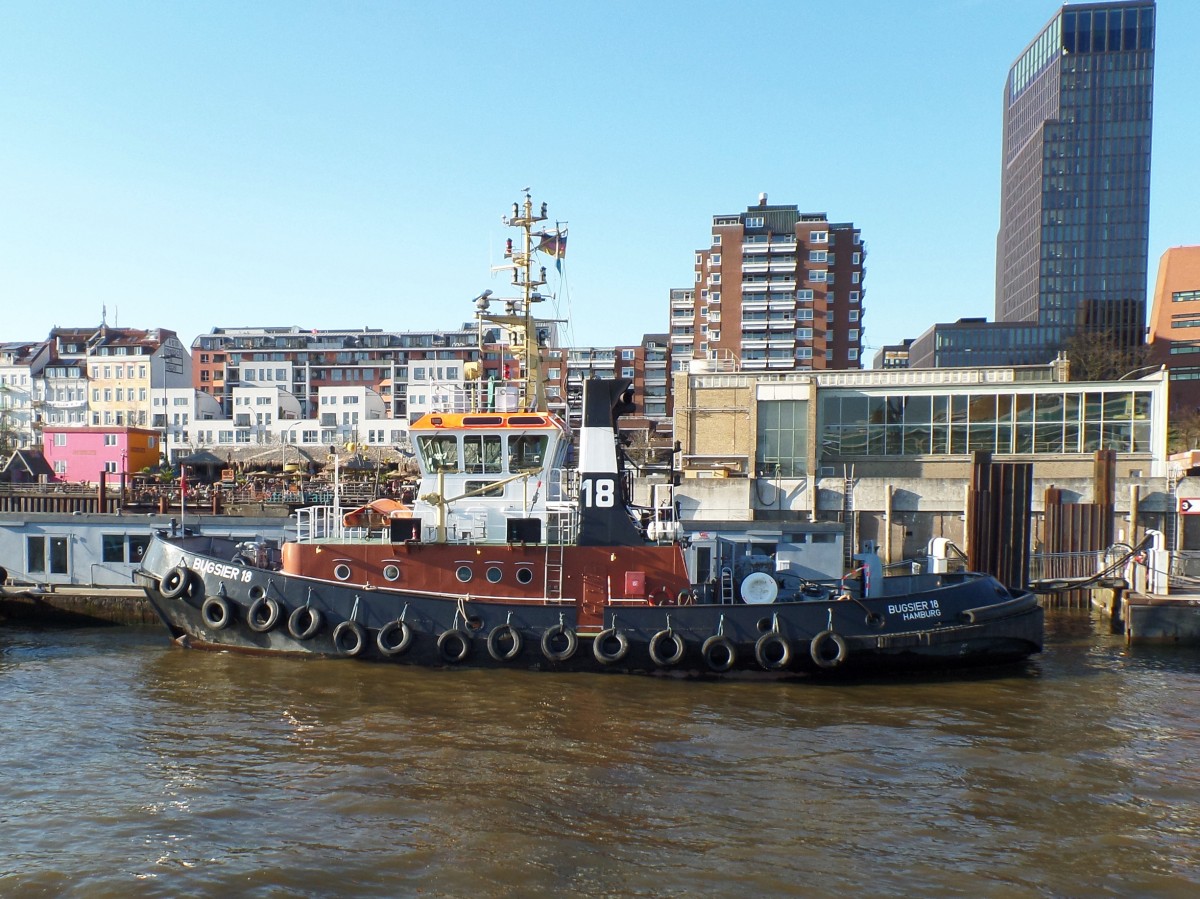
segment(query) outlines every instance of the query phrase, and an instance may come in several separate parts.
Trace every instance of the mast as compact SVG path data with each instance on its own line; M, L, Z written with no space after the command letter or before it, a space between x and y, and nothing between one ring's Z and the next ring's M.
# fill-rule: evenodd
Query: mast
M547 412L546 394L541 373L540 349L533 313L533 305L546 299L537 289L546 284L546 269L543 265L534 275L534 236L534 226L547 220L547 204L542 202L539 212L535 213L532 199L527 188L523 202L512 204L512 214L501 219L505 224L521 231L517 245L509 238L504 255L512 262L498 266L492 270L512 270L512 283L520 295L505 300L504 314L489 314L491 291L486 291L476 299L477 315L480 321L481 353L482 353L482 322L499 325L508 331L521 366L521 378L519 382L519 405L523 411Z

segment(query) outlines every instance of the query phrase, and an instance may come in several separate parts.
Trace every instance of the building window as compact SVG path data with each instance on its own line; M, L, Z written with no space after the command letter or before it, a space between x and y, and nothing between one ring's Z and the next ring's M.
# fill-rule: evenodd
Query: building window
M621 350L621 359L632 359L634 355L633 350Z
M827 262L827 252L824 250L809 250L808 260L811 262Z
M1172 302L1193 302L1200 301L1200 290L1190 290L1186 291L1172 292Z
M827 279L827 272L823 270L815 270L807 273L808 280L818 283L824 283Z
M765 476L798 477L806 473L808 404L806 400L772 400L758 402L757 413L756 467L759 474Z
M859 319L859 310L848 310L848 317L849 321L853 322L857 322Z
M861 253L855 251L852 255L852 264L857 265L861 264Z
M828 240L828 232L824 231L814 231L810 233L809 238L810 242L817 243L826 243Z
M104 446L116 446L118 442L116 434L104 434Z
M744 224L744 228L763 228L765 223L765 218L761 216L746 216Z
M856 284L860 282L861 277L860 272L855 271L851 273L851 282Z
M849 302L856 303L860 301L860 291L850 291L849 296Z

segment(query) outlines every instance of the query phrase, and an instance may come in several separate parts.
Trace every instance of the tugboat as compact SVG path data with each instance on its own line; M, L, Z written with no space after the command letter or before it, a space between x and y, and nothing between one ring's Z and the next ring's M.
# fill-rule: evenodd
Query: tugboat
M630 504L630 482L618 447L617 420L634 408L628 380L586 380L576 466L568 466L574 439L563 419L549 410L542 381L535 305L543 299L544 267L535 275L535 254L548 245L545 203L537 214L528 193L505 222L520 231L521 241L505 251L518 297L505 302L503 315L490 312L491 290L475 300L481 336L486 325L504 329L521 367L512 381L483 380L479 365L470 365L467 387L444 411L426 413L409 427L422 478L412 503L382 500L344 511L337 502L298 511L296 537L280 545L200 536L155 535L135 576L177 644L202 649L328 656L436 667L479 666L543 670L772 677L877 673L1020 661L1043 648L1043 612L1033 594L1008 589L989 575L968 572L916 574L885 578L879 557L865 552L853 578L787 585L763 571L749 574L735 591L714 596L691 583L677 523L656 518L648 528Z

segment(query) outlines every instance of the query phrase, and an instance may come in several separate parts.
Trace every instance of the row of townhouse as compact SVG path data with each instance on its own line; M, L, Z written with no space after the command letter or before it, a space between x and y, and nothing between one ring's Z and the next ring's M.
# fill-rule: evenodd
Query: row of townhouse
M102 324L99 329L55 328L46 341L0 344L0 450L42 447L50 430L69 428L123 433L123 429L149 429L158 434L158 453L169 462L204 448L221 449L267 445L328 446L333 445L406 446L406 424L428 411L460 408L495 390L494 402L503 401L495 384L520 378L520 360L503 333L471 326L447 332L312 331L295 328L218 329L193 341L191 354L173 331L115 328ZM640 344L626 347L564 349L558 346L554 322L537 333L551 405L568 418L578 418L583 375L630 377L644 413L628 427L659 435L670 434L669 359L665 335L646 335ZM581 358L598 362L585 370L575 363ZM479 364L480 378L469 378L471 363Z

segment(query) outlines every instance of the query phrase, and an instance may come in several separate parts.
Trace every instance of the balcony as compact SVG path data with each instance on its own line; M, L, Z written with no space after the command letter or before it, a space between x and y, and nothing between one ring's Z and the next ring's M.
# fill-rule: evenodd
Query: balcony
M743 262L740 270L744 273L759 273L764 274L769 272L772 269L768 262L765 260L750 262Z
M768 285L771 290L794 291L797 286L797 282L794 276L788 278L771 280Z
M742 286L742 291L743 295L751 293L761 293L765 294L770 286L767 281L743 281Z

